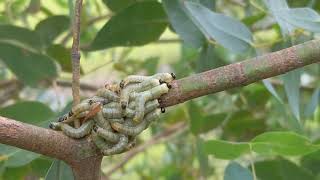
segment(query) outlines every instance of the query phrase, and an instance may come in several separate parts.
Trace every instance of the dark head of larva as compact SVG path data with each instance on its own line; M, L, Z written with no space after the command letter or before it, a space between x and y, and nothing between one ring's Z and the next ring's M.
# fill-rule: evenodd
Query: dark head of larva
M162 100L161 99L157 99L158 103L161 104L162 102Z
M91 105L95 102L91 99L88 101L89 105Z
M65 120L65 116L60 117L58 118L58 122L61 122Z
M176 79L176 75L174 73L170 73L173 79Z
M166 111L164 107L161 107L161 113L165 113L165 111Z
M160 78L159 81L160 84L162 84L166 82L162 80Z
M120 80L122 81L119 83L120 88L123 89L124 87L124 82L125 84L124 80Z
M123 110L126 109L126 104L125 103L121 103L121 107Z
M74 115L74 114L71 110L68 114L68 117L70 117Z
M172 85L168 83L166 83L167 86L170 90L172 87Z
M49 127L50 129L54 129L54 125L51 123L50 122Z
M98 126L94 125L93 127L93 131L96 132L97 132L98 128Z

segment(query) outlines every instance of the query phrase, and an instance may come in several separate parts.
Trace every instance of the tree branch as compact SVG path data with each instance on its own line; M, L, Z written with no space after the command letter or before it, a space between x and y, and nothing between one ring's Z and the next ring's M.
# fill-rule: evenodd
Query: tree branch
M80 32L81 18L82 0L76 0L75 7L75 16L72 22L73 43L72 46L71 52L72 66L72 88L73 102L73 106L74 106L80 103L80 54L79 49L80 45ZM75 127L78 128L80 127L80 124L79 120L75 120Z
M161 98L161 107L166 107L175 105L191 99L237 87L243 86L271 77L286 73L292 70L314 63L320 63L320 40L314 40L285 49L237 63L232 64L183 78L172 82L172 89Z
M47 129L24 123L6 118L0 116L0 141L1 143L13 146L55 158L66 161L67 163L72 165L78 162L97 155L98 150L94 144L89 142L88 139L76 140L72 139L60 132Z

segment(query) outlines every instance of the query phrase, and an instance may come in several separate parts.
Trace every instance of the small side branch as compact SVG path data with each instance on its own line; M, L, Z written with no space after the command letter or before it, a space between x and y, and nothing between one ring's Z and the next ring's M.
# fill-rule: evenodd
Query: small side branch
M73 104L74 106L80 103L80 54L79 50L80 44L80 28L81 22L80 20L81 18L82 0L76 0L75 9L75 16L72 22L73 43L72 46L71 52L72 66L72 86ZM79 128L80 127L80 123L77 119L77 121L75 121L75 127Z

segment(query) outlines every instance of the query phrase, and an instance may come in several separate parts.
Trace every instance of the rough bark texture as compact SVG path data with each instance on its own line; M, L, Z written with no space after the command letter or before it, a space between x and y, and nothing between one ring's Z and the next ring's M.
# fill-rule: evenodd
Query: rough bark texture
M171 106L201 96L225 90L230 88L247 85L260 80L288 72L294 69L299 68L314 63L320 63L320 40L315 40L300 45L238 63L232 64L175 81L172 84L172 88L169 93L162 97L161 105L164 107ZM75 140L68 137L59 132L39 127L0 117L0 142L9 145L24 149L62 160L68 163L72 168L76 179L90 179L95 180L100 178L100 165L102 157L93 143L87 138L80 140Z
M195 98L209 94L226 90L232 88L246 85L271 77L276 76L307 65L320 62L320 40L314 40L305 43L272 53L229 65L197 74L177 80L172 83L172 88L169 92L161 98L161 106L164 107L172 106L186 101Z

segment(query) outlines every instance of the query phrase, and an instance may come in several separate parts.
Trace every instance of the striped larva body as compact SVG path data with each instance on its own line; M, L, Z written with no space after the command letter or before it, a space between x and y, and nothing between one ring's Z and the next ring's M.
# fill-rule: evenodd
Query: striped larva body
M112 148L102 149L102 153L107 156L110 155L118 154L124 152L126 149L128 145L128 137L126 135L122 135L121 133L119 140L119 142L111 147Z
M93 131L91 134L91 136L92 140L97 147L101 150L106 149L108 149L112 147L112 145L106 142L105 141L102 137L100 137L97 133Z
M168 89L167 84L162 84L158 86L153 88L148 91L143 91L145 92L140 93L140 95L137 99L137 104L135 118L134 116L133 121L137 122L141 122L144 116L144 107L146 102L155 99L157 99L162 95L168 92L169 91L169 87Z
M115 108L120 109L121 107L119 103L117 102L111 102L109 103L104 105L103 107L106 108Z
M108 119L119 119L123 117L123 116L128 117L134 117L135 115L135 111L129 108L128 108L123 112L122 113L122 109L114 108L103 108L102 111L104 117Z
M88 115L89 111L83 111L83 112L76 114L71 115L73 116L69 116L70 113L63 116L64 117L66 117L62 120L64 121L59 121L61 120L60 117L58 121L60 122L67 123L74 122L75 119L80 119L86 117Z
M93 128L94 122L92 121L87 121L87 122L81 125L80 128L76 129L67 124L62 123L61 130L68 136L74 138L81 138L89 134L92 128Z
M135 92L135 93L144 91L150 89L159 85L161 83L156 79L152 79L148 80L138 84L135 84L129 85L124 89L123 90L120 96L120 100L121 106L124 110L128 105L128 104L130 96L131 93Z
M126 124L115 123L111 123L112 128L121 133L126 134L131 136L135 136L139 134L149 126L149 124L159 118L159 114L160 114L159 110L155 110L155 111L148 113L143 121L139 124L135 126L131 126L131 123L130 125Z
M103 117L103 113L101 111L97 113L94 119L94 120L98 126L106 130L111 130L111 127L109 121Z
M98 135L103 138L107 141L112 143L116 143L118 142L120 138L119 134L112 132L112 130L107 130L99 127L98 126L95 130Z
M87 122L81 125L80 128L77 129L65 123L57 122L53 122L50 124L50 128L57 130L61 130L68 136L74 138L81 138L85 136L90 133L91 129L93 128L94 122L92 121L87 121Z
M127 77L123 80L122 85L124 87L131 83L140 83L144 81L146 81L153 78L153 79L157 79L162 81L168 83L174 80L177 77L172 73L158 73L151 76L132 75L131 75Z
M109 101L113 101L118 102L120 98L119 97L116 93L110 90L105 88L102 88L98 90L96 95L100 97L102 97L108 99Z
M110 101L107 99L102 97L96 96L94 96L81 102L82 103L83 102L91 104L99 102L100 103L103 105L108 103Z

